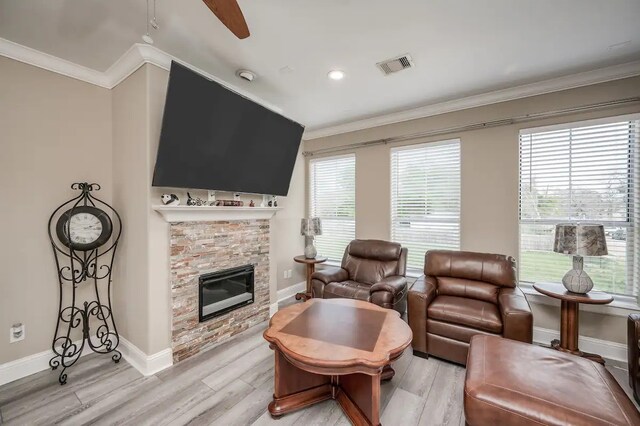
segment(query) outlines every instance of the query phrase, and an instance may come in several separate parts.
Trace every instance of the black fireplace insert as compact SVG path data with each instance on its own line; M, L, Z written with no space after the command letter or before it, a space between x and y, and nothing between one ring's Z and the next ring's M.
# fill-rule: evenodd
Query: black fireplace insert
M243 266L206 274L199 276L199 321L202 322L207 320L227 313L240 307L254 303L254 265Z

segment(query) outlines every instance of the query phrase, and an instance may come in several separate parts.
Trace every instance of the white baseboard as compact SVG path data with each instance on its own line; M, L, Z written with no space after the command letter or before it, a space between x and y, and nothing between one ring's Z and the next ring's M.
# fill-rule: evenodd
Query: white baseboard
M269 317L272 317L278 310L278 302L276 302L270 305L269 313Z
M295 295L297 293L306 291L306 281L303 281L283 289L277 291L277 298L279 302L287 298Z
M605 358L626 363L627 361L627 345L620 343L583 336L579 336L579 346L582 351L598 354ZM538 327L534 327L533 334L533 342L548 346L551 340L560 338L559 332L554 330Z
M167 348L149 356L133 344L124 338L120 336L120 347L122 354L126 361L139 371L141 373L146 376L152 375L173 365L172 348Z
M49 363L50 359L54 356L54 352L50 349L45 351L31 355L12 361L0 365L0 386L50 368ZM91 349L85 345L81 357L92 353ZM73 343L79 346L83 341L79 340ZM61 371L60 368L55 371Z

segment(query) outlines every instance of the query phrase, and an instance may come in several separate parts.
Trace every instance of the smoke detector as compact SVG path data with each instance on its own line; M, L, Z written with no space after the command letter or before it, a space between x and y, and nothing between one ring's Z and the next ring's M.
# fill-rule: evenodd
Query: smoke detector
M415 66L410 55L406 54L400 56L377 63L376 66L382 71L384 75L389 75Z
M251 82L256 78L256 74L252 71L248 70L241 69L241 70L236 71L236 75L240 78L249 82Z

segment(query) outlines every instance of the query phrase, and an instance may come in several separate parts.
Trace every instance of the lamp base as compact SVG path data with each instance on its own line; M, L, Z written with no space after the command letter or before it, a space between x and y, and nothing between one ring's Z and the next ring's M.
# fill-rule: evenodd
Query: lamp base
M576 254L573 258L573 269L568 271L563 277L562 282L565 288L569 291L574 293L585 294L592 290L594 285L592 280L588 274L583 269L583 257Z
M304 254L306 259L312 259L316 258L317 254L317 251L314 244L314 240L313 237L308 237L307 242L307 244L304 250Z

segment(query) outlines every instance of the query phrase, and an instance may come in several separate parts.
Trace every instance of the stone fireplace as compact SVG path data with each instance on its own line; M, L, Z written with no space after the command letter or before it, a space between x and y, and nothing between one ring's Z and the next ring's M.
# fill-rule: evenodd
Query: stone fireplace
M269 276L270 224L268 219L242 219L238 220L186 221L178 222L169 220L170 224L170 278L172 309L172 346L174 362L179 362L231 337L259 323L267 320L269 316ZM253 295L253 303L247 303L247 297L233 309L201 319L199 305L202 277L222 271L237 271L248 266L252 267ZM193 207L180 207L185 210Z

